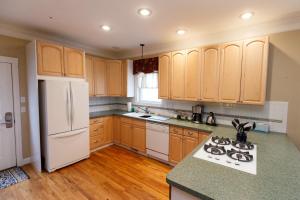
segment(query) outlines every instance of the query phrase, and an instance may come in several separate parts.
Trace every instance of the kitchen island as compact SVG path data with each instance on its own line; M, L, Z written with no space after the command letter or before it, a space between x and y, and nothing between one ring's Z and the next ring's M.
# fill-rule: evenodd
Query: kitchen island
M189 155L176 166L167 176L167 181L172 188L171 199L175 199L174 196L181 192L182 195L188 197L185 199L209 199L232 200L240 199L247 200L293 200L300 199L300 153L295 146L285 134L275 133L262 133L252 132L248 134L248 140L257 145L257 175L254 175L234 169L193 157L193 154L199 150L203 146L205 142L201 144ZM223 127L214 127L211 136L218 136L231 138L235 138L235 129L228 127Z

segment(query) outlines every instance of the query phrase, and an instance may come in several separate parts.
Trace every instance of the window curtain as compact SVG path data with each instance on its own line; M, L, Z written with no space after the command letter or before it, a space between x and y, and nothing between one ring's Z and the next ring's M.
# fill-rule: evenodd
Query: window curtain
M138 76L138 88L148 88L146 89L154 88L158 88L158 73L150 73L148 74L140 73L136 76Z
M143 73L146 74L156 72L158 71L158 57L153 57L155 58L152 58L136 60L133 61L133 74Z

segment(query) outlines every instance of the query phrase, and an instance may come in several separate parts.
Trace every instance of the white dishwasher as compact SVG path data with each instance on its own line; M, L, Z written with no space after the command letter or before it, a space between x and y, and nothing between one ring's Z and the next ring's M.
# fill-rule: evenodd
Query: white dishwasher
M168 161L169 151L169 125L166 125L158 123L151 122L147 122L146 125L146 146L147 154L151 156L159 159L164 161Z

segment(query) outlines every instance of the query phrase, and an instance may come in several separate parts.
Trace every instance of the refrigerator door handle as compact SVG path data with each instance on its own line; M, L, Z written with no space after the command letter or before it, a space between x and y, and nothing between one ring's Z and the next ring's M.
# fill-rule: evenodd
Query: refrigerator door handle
M58 134L51 136L54 138L64 138L73 136L85 133L87 131L85 130L79 130L81 131L70 132Z
M74 120L74 112L75 112L74 108L73 95L72 86L70 83L70 91L71 105L71 122L73 126Z
M69 120L70 116L70 113L69 115L70 111L69 106L70 102L68 89L66 89L66 97L67 95L66 104L66 108L67 122L69 126L70 124L70 118Z

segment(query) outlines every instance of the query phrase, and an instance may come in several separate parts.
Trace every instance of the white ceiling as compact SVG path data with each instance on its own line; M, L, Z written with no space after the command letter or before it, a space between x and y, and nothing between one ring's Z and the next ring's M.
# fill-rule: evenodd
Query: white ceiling
M0 21L25 27L55 35L95 48L111 51L111 50L120 52L131 51L137 48L140 43L145 43L147 47L156 47L184 40L189 40L204 35L213 34L277 20L289 17L299 16L300 8L300 0L1 0L0 13ZM147 18L138 15L137 10L142 7L146 7L152 9L152 16ZM245 11L252 11L256 14L250 21L243 21L238 17ZM99 26L103 24L108 24L113 29L109 32L103 32ZM182 36L175 35L178 28L184 28L188 31L186 35ZM49 16L55 18L50 21Z

